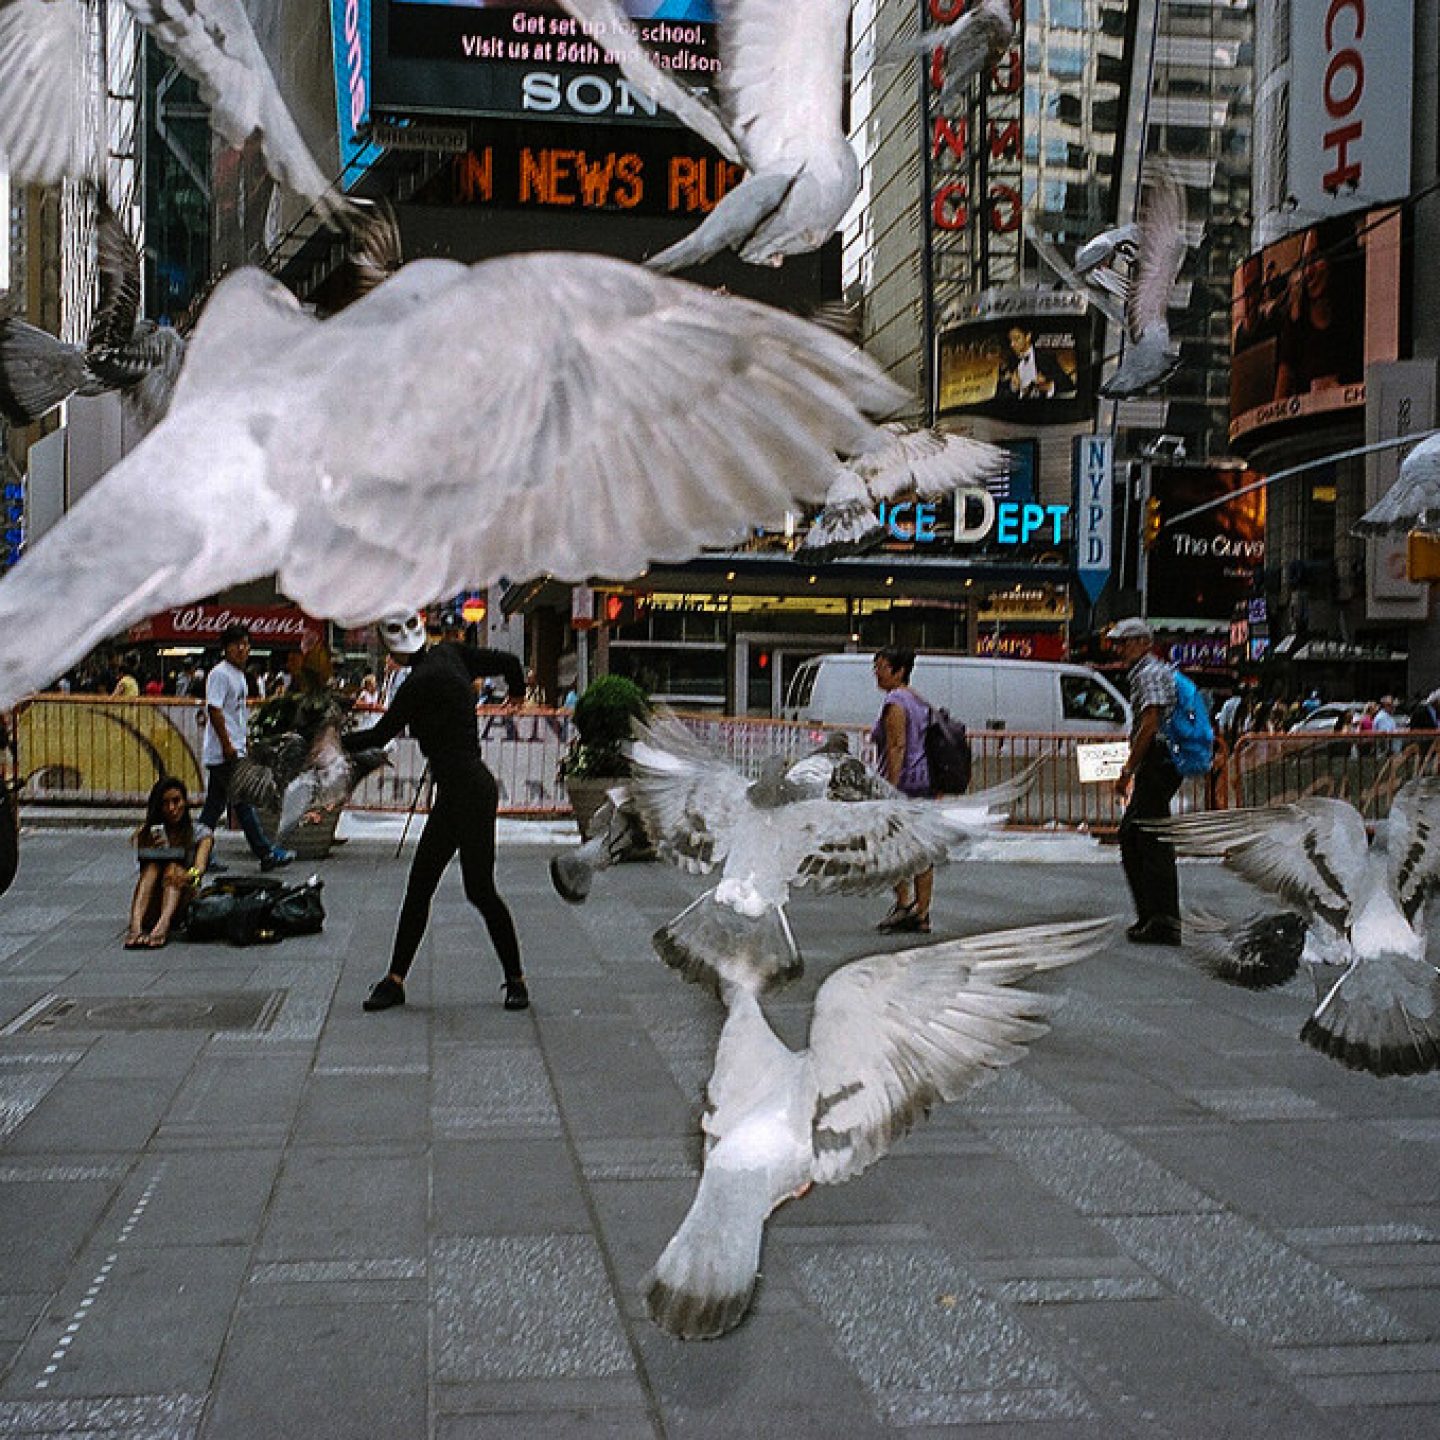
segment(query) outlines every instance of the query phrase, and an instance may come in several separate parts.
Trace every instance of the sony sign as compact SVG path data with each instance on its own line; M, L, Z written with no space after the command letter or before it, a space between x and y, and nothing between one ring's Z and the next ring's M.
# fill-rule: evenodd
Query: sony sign
M1291 0L1291 76L1289 110L1289 190L1296 200L1295 214L1309 224L1316 217L1342 213L1405 195L1409 191L1412 73L1413 0Z

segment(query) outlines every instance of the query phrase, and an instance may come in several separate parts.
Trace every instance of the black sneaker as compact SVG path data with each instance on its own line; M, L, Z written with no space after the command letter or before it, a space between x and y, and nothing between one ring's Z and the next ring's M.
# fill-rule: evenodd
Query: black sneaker
M517 1011L527 1009L530 1004L528 989L524 978L506 979L503 986L504 992L503 1007L507 1010Z
M296 859L295 851L277 847L260 860L260 868L263 873L290 865Z
M387 974L372 987L370 994L362 1003L362 1008L368 1012L374 1012L405 1004L405 993L403 985Z
M1132 926L1126 932L1127 939L1134 943L1178 947L1183 944L1181 924L1174 918L1159 916Z

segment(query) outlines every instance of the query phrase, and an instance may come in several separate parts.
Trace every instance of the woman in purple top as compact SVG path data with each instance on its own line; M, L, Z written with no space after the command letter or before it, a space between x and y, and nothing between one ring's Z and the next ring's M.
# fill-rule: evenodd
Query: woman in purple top
M908 687L915 657L913 651L893 646L880 650L873 659L876 684L886 694L880 715L872 732L881 774L905 796L925 798L932 793L924 739L931 707ZM930 933L930 913L934 872L931 868L895 886L895 906L876 928L884 933L903 932Z

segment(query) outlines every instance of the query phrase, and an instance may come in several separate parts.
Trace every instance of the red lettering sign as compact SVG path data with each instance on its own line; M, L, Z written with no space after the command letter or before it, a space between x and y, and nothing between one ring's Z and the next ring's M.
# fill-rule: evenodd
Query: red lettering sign
M231 606L197 604L166 610L131 628L128 635L131 640L216 645L221 632L230 624L241 623L248 627L253 641L261 647L307 649L324 639L324 624L295 607Z

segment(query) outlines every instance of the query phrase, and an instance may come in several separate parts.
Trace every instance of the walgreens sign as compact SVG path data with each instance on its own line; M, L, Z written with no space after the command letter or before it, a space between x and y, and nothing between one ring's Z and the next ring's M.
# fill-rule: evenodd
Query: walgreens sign
M268 606L234 606L195 604L162 611L130 629L130 640L213 646L218 646L220 633L229 625L239 623L248 626L253 644L262 648L293 648L307 650L324 638L324 624L294 607Z
M1413 0L1292 0L1289 153L1289 187L1298 202L1296 213L1308 219L1342 213L1405 195L1409 191L1412 76Z

